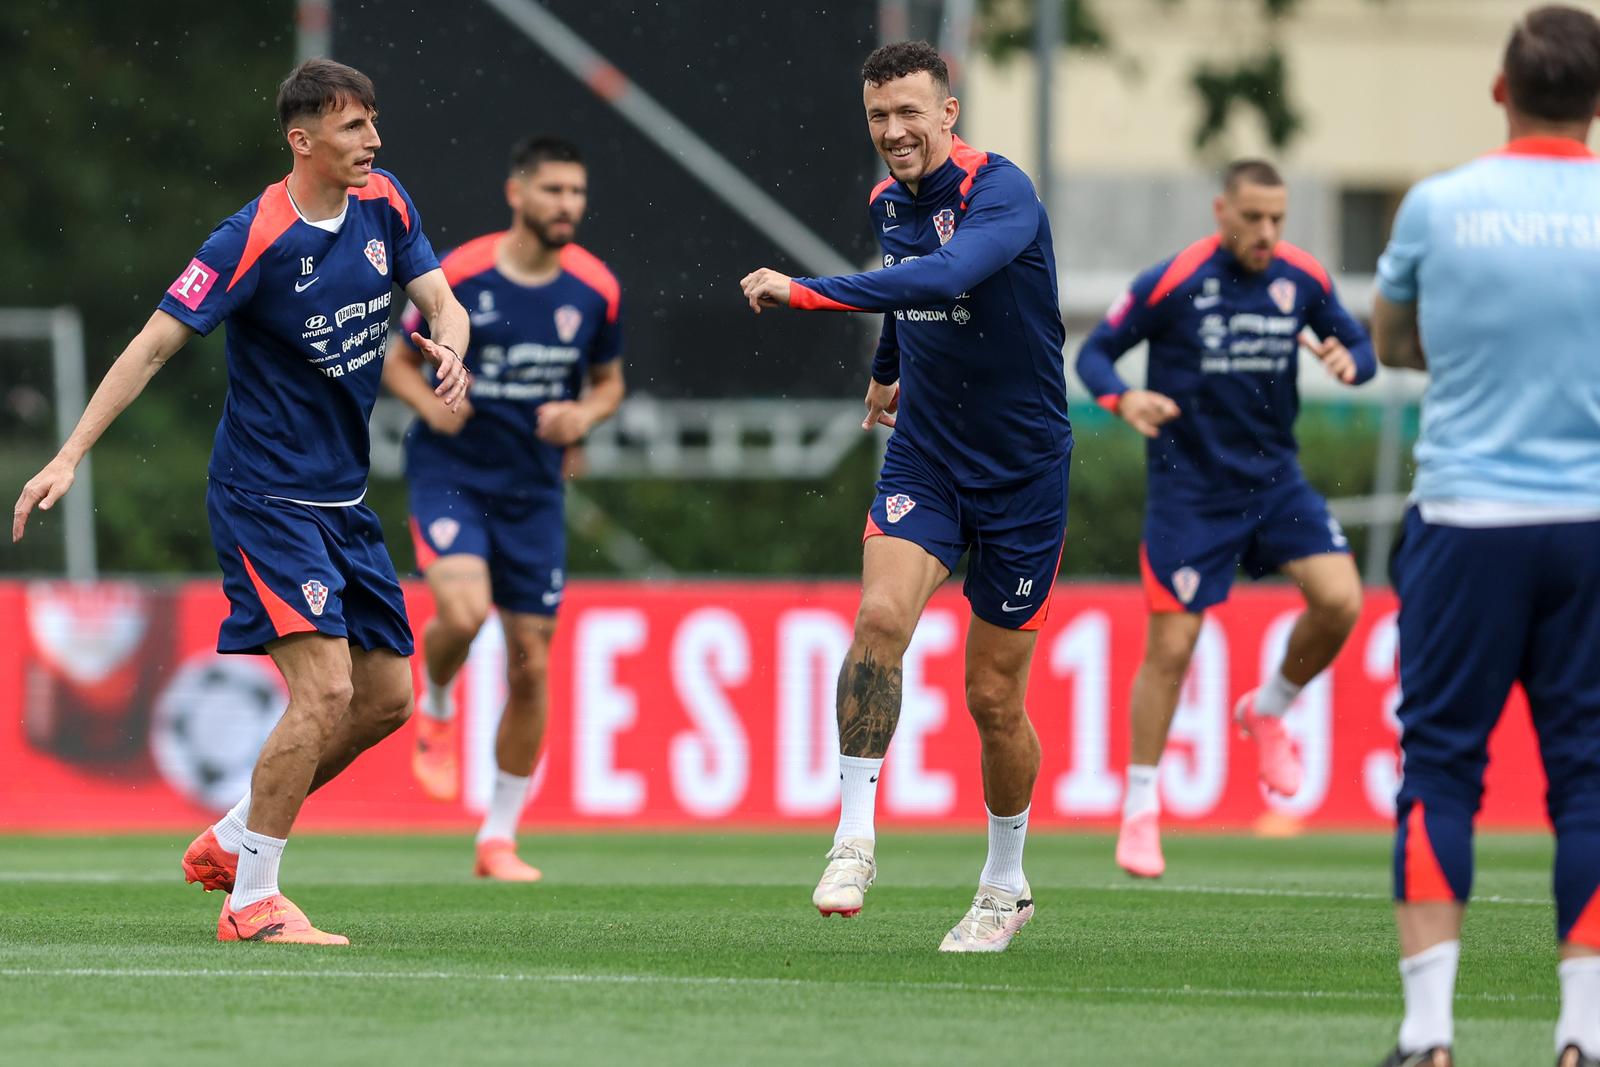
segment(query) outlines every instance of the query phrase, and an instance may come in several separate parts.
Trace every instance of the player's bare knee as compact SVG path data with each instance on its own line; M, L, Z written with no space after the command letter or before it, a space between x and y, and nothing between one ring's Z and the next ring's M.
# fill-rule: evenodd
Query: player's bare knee
M455 599L438 604L438 613L436 617L440 626L455 639L469 641L475 637L487 619L489 611L489 604L463 599Z
M904 610L887 598L867 594L863 596L856 619L853 644L857 650L871 651L878 658L898 659L909 644L915 625L915 618L907 618Z
M407 690L373 695L352 704L352 711L360 714L361 718L375 730L385 734L393 732L403 726L410 717L413 706L413 695Z
M351 706L354 693L352 680L347 673L331 671L296 680L291 686L291 703L319 722L324 723L330 729Z
M508 664L506 678L510 703L520 704L532 701L544 690L547 679L546 663L543 656L528 658L520 662Z
M1183 634L1171 634L1153 638L1148 642L1143 666L1145 671L1157 680L1180 682L1187 672L1192 658L1195 642Z
M968 709L981 735L1008 733L1027 720L1023 697L1023 687L1017 679L997 671L975 671L967 678L965 695Z
M1329 631L1347 633L1354 627L1361 613L1363 599L1359 579L1321 592L1317 597L1308 600L1308 611L1312 612L1321 626Z

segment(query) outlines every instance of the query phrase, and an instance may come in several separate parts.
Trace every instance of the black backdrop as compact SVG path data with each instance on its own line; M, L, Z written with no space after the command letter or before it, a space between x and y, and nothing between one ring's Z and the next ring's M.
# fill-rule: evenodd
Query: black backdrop
M808 273L491 8L475 0L423 4L398 0L338 0L332 54L372 75L378 88L384 146L378 161L406 183L440 252L481 233L506 226L508 214L501 191L509 144L528 133L551 133L578 141L589 161L590 207L578 240L610 265L624 286L625 358L630 388L660 396L855 397L863 388L878 317L783 313L753 316L740 301L737 279L758 265ZM866 218L866 194L883 170L867 138L858 77L860 62L876 43L875 0L855 0L827 5L740 5L714 0L678 0L634 5L596 0L548 0L545 6L851 262L866 265L876 252Z

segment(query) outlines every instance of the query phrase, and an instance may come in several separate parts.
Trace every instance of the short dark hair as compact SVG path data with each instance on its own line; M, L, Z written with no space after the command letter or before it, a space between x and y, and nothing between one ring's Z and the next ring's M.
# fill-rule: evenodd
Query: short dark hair
M1224 168L1222 187L1225 192L1232 192L1241 184L1246 183L1271 187L1280 187L1285 184L1278 170L1270 162L1260 159L1248 158L1232 161Z
M315 58L299 63L279 84L276 103L280 125L286 133L295 120L307 116L321 116L351 101L362 105L372 114L376 114L375 90L371 79L359 70L326 58Z
M519 141L512 147L509 160L510 172L514 175L533 171L546 162L574 163L582 165L584 161L579 148L571 141L549 136L533 136Z
M1510 102L1517 111L1531 118L1560 122L1579 121L1594 117L1600 97L1600 22L1588 12L1563 5L1546 5L1530 12L1514 27L1504 53L1503 68Z
M871 53L864 63L861 72L863 81L874 86L924 71L929 73L936 86L943 95L949 96L950 78L947 64L936 48L925 40L893 42L882 46Z

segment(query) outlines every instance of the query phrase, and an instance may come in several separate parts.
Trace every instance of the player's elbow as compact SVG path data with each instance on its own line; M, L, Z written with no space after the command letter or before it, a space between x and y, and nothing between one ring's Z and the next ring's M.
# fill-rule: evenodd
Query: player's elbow
M1421 369L1426 366L1418 346L1412 338L1396 337L1385 338L1381 336L1373 338L1377 362L1387 367L1401 369Z

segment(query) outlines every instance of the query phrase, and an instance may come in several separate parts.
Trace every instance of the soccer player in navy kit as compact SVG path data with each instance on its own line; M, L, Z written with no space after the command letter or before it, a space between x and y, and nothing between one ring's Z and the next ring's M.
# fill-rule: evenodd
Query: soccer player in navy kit
M1048 607L1063 545L1071 448L1053 248L1047 216L1028 178L1011 162L968 146L952 134L959 110L943 60L926 41L886 45L870 55L862 70L869 133L891 173L870 193L869 214L883 250L883 270L833 278L791 278L765 267L743 278L742 289L751 307L885 312L885 326L867 388L865 428L879 422L894 427L864 534L863 588L852 644L839 676L837 705L842 791L840 824L813 902L823 914L856 914L876 874L873 811L880 768L900 714L902 656L928 599L970 551L965 593L973 610L966 645L966 699L981 739L990 849L972 906L939 946L944 951L1002 951L1035 910L1021 859L1041 749L1024 705L1031 655Z
M219 652L271 655L288 685L290 703L261 751L247 797L190 845L182 862L187 880L230 891L218 920L217 939L347 945L346 937L317 930L278 889L278 861L303 800L406 720L410 708L412 639L397 579L374 514L362 504L368 465L368 417L377 393L393 285L400 283L429 321L435 340L418 342L440 371L439 402L456 407L467 389L468 375L456 353L466 347L468 316L451 295L411 200L394 177L372 166L379 141L373 85L363 73L330 60L310 60L295 68L278 89L277 110L293 159L293 171L218 226L167 291L158 310L112 366L59 455L25 486L14 512L13 539L21 538L31 508L49 509L70 487L77 464L115 418L189 338L227 321L228 389L209 467L208 512L230 610L219 635Z
M1352 386L1371 379L1377 368L1370 340L1340 303L1328 273L1311 255L1280 240L1288 193L1275 168L1260 160L1230 164L1214 206L1219 231L1141 274L1087 339L1077 357L1078 374L1100 403L1147 437L1147 507L1141 565L1149 609L1146 653L1134 683L1131 702L1132 742L1117 862L1132 875L1157 878L1165 867L1159 839L1157 769L1206 609L1225 601L1241 562L1253 578L1280 570L1298 584L1307 608L1295 623L1279 671L1237 701L1234 716L1257 744L1260 779L1281 796L1295 794L1303 777L1299 753L1280 720L1302 688L1333 661L1359 614L1362 588L1345 537L1321 497L1303 480L1292 428L1298 411L1298 349L1305 343L1336 379ZM1130 389L1113 367L1116 359L1143 340L1150 345L1146 389ZM1319 336L1314 342L1299 339L1307 326Z
M492 605L499 608L506 644L507 698L495 743L497 773L477 842L476 875L506 881L535 881L541 873L515 855L515 831L543 739L548 712L547 665L564 583L565 554L562 470L564 451L617 409L624 395L620 345L620 285L600 260L573 242L586 207L587 173L577 146L552 138L534 138L513 147L505 194L512 211L511 228L469 241L442 261L446 278L472 318L472 343L463 356L475 379L467 401L453 410L439 400L434 383L418 373L423 358L411 344L396 338L384 374L385 384L420 415L406 439L413 539L437 609L422 635L428 687L420 705L412 769L426 792L438 800L454 799L459 788L452 685Z
M1372 332L1385 364L1428 371L1411 501L1391 570L1399 600L1400 745L1403 757L1392 871L1405 1011L1387 1067L1451 1067L1454 1036L1453 1001L1463 919L1474 876L1473 836L1491 735L1514 683L1526 693L1547 782L1545 798L1555 840L1552 882L1561 1007L1554 1034L1558 1067L1600 1067L1600 532L1600 233L1600 159L1585 144L1600 103L1600 20L1578 8L1553 5L1529 11L1510 36L1492 98L1505 109L1509 138L1504 147L1417 184L1403 200L1379 266Z

